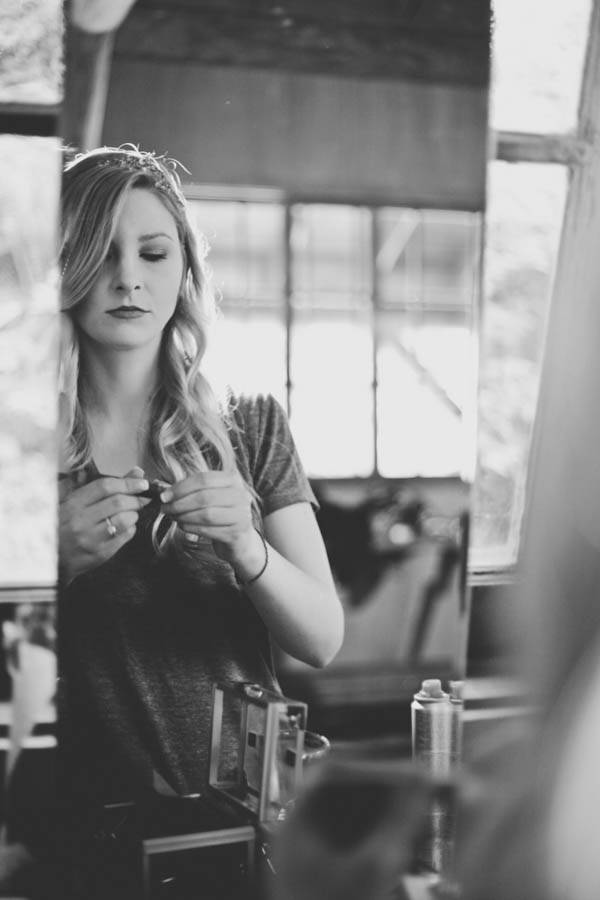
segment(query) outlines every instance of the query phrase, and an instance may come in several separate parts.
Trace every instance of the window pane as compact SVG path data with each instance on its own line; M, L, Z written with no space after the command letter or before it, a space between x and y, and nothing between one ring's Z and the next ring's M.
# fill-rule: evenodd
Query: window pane
M269 312L257 311L238 313L227 310L217 324L205 362L205 370L211 382L220 394L228 385L237 392L258 393L272 393L286 408L286 368L285 364L286 352L285 326L283 316Z
M215 287L226 304L234 303L237 309L252 306L279 306L284 292L285 261L284 246L284 208L280 205L265 203L190 200L190 204L197 226L210 245L209 262L213 275Z
M312 477L366 476L372 473L374 464L373 415L373 348L371 306L371 216L367 209L356 207L314 204L294 206L292 210L292 306L294 311L290 339L291 421L304 465Z
M25 3L21 0L2 0L0 7L0 103L29 103L54 104L59 103L62 95L62 0L29 0Z
M419 322L411 315L399 313L380 314L377 361L378 369L378 465L380 473L386 477L439 477L462 474L468 461L469 451L463 413L471 399L475 368L474 340L469 323L436 323L431 318Z
M370 245L370 215L367 210L356 207L317 204L308 206L295 205L292 211L292 281L294 292L293 304L298 307L313 306L315 292L319 292L319 305L321 309L350 308L364 308L369 307L371 284Z
M279 204L251 202L189 200L197 226L207 240L210 248L208 259L220 309L220 314L205 361L205 370L218 391L222 392L227 385L239 392L271 392L286 406L286 348L284 310L285 256L284 248L285 218L284 208Z
M537 395L547 313L567 187L567 169L561 166L496 162L490 165L485 262L484 312L482 322L479 402L478 470L475 487L471 564L509 564L515 561L522 513L521 501Z
M294 317L291 346L291 422L302 460L309 474L314 477L346 477L371 475L374 465L372 371L372 338L369 319L366 315L334 314L301 312Z
M3 584L54 584L56 580L56 444L57 400L56 363L58 351L58 304L56 286L55 256L60 174L60 156L58 142L35 138L21 138L3 135L0 139L0 495L0 579Z
M378 243L376 259L379 303L384 308L453 311L472 311L475 277L478 267L480 216L474 213L386 208L378 212Z
M474 363L472 331L479 270L480 216L474 213L428 210L388 209L378 212L376 272L378 281L378 468L386 477L441 476L461 474L467 464L468 456L463 424L463 414L468 404L472 406Z
M560 132L572 129L576 126L579 93L591 5L591 0L569 0L565 2L549 2L545 0L496 0L494 5L492 87L490 101L492 126L496 129L544 133Z

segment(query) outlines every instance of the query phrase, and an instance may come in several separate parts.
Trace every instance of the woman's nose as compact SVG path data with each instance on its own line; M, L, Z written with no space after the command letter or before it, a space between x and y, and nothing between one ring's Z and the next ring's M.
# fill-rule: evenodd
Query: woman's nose
M121 256L117 263L115 271L115 286L118 291L127 294L140 289L142 284L140 267L135 259L128 258L125 256Z

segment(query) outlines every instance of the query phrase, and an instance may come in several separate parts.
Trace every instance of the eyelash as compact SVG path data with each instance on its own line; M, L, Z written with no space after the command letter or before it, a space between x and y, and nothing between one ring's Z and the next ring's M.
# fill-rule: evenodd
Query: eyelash
M157 262L167 258L167 253L159 251L156 252L144 251L140 253L141 257L147 261L152 262ZM106 257L106 261L109 262L113 261L115 257L114 251L109 251Z
M144 252L140 255L148 261L155 262L167 258L167 254L163 252Z

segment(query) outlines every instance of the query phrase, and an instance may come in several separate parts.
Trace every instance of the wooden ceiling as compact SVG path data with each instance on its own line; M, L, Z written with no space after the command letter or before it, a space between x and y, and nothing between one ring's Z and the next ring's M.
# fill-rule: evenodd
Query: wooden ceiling
M66 142L76 147L92 147L100 141L112 61L142 62L187 70L196 65L334 76L338 78L416 82L485 89L489 81L490 33L490 0L244 0L138 0L125 16L129 3L118 0L125 17L112 33L92 33L75 26L68 13L72 0L65 0L67 13L65 96L61 117L61 133Z
M249 0L138 0L117 32L114 50L115 57L152 60L156 62L226 65L356 77L413 80L451 84L486 85L489 77L490 9L488 0Z

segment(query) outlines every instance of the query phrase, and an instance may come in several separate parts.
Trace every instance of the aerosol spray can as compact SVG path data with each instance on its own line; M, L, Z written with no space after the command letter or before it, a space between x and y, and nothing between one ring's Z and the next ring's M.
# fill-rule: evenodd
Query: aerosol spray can
M422 682L421 690L414 696L411 708L413 759L438 781L450 783L460 760L462 729L462 681L450 682L450 693L443 691L440 679L428 679ZM449 786L445 795L442 789L439 796L434 798L431 805L429 826L419 854L418 862L425 870L443 875L449 873L452 867L452 859L454 828L454 815L453 804Z

